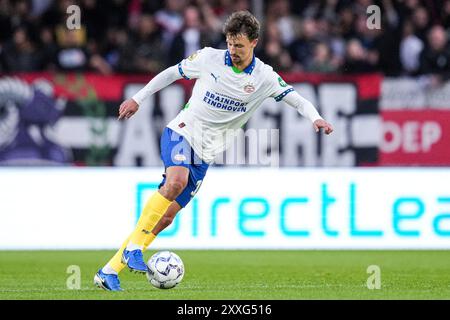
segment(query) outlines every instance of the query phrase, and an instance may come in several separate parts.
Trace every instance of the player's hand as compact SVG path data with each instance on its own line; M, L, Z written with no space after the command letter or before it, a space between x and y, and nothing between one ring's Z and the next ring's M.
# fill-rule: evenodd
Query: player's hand
M331 124L322 119L317 119L319 120L314 121L313 125L316 132L320 132L318 131L323 128L325 133L326 134L328 135L333 132L333 128Z
M124 119L128 119L138 111L139 107L139 106L133 99L129 99L127 100L126 100L120 105L119 112L118 120Z

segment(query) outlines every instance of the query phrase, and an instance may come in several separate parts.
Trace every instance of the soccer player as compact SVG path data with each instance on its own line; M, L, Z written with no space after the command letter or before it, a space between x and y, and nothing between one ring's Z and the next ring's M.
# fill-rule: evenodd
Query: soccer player
M149 96L179 79L197 79L191 96L185 107L164 129L161 139L161 157L165 167L164 177L157 191L151 196L144 208L135 229L108 263L95 274L94 283L105 290L121 291L118 273L127 266L131 271L146 273L147 267L143 259L143 253L159 233L171 223L178 212L185 207L197 192L213 159L227 147L225 140L221 138L226 130L241 128L266 98L271 97L278 101L284 100L312 122L313 127L318 133L322 128L327 135L333 131L332 126L322 118L312 104L302 97L270 67L254 56L254 49L258 42L260 26L256 18L246 10L231 14L223 28L227 43L227 51L206 47L193 54L178 64L163 71L153 78L146 86L130 99L123 102L119 109L119 119L128 119L137 112L140 104Z

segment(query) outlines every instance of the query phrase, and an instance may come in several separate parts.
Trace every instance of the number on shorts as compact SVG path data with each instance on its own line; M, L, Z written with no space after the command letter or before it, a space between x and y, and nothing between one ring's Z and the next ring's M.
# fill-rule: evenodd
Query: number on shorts
M202 180L198 180L196 184L196 186L195 191L194 189L191 193L191 198L195 196L199 189L202 183Z

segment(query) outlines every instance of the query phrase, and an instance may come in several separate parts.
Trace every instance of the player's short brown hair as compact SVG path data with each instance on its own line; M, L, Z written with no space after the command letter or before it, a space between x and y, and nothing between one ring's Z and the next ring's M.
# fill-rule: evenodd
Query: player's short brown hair
M259 38L260 26L258 21L255 16L248 11L237 11L228 17L223 28L223 32L225 36L229 36L234 37L240 34L246 35L249 40L252 41Z

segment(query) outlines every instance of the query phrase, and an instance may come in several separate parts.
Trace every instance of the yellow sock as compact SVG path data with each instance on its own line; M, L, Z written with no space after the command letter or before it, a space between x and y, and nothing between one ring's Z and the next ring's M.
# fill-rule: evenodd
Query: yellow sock
M131 235L129 241L131 243L139 246L144 247L147 237L151 235L151 232L156 225L168 209L172 202L163 197L159 192L155 192L149 200L143 210L141 216L135 229Z
M158 192L155 192L147 202L142 212L135 229L129 237L125 241L122 246L108 263L110 267L114 269L118 274L125 266L121 260L123 251L127 246L130 243L140 246L145 250L155 238L156 236L151 232L161 218L167 210L172 201L168 200Z
M108 263L108 264L112 269L118 273L126 266L121 262L122 254L127 245L128 245L130 237L128 237L124 242L121 247L111 259Z
M145 251L153 241L156 237L156 235L152 233L149 233L151 234L146 236L143 250Z

